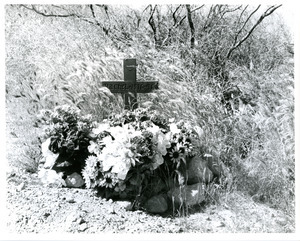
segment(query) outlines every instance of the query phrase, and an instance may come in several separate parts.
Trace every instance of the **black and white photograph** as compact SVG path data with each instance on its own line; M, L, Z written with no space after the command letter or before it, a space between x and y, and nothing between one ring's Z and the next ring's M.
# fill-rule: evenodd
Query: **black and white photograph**
M213 236L223 240L235 234L252 239L261 234L269 239L296 240L297 226L296 170L295 125L296 108L295 79L297 75L295 62L297 29L297 3L240 2L216 3L205 1L182 2L56 3L6 3L2 5L4 16L2 53L3 73L1 95L1 105L3 138L3 184L1 188L5 217L1 222L6 234L3 238L16 240L38 237L51 240L57 237L61 240L65 237L107 239L123 240L128 235L148 240L168 238L174 240L199 240Z

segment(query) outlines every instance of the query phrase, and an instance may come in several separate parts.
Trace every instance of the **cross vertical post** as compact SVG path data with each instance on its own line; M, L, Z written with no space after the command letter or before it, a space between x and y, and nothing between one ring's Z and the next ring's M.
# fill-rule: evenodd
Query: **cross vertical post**
M125 82L129 82L133 84L136 83L137 79L136 68L136 59L125 59L123 60L124 76L124 80ZM133 110L137 108L137 91L130 91L132 92L125 93L124 96L125 105L125 109L133 109Z
M102 86L107 88L113 93L117 93L122 94L124 101L125 105L125 109L133 110L138 108L137 93L149 93L154 90L158 89L158 81L137 81L136 67L137 69L136 59L124 59L123 61L124 81L102 81Z

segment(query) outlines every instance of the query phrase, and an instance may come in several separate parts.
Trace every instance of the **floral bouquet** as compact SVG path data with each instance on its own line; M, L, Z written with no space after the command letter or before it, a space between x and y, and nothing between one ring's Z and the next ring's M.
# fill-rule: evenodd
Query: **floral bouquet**
M186 181L186 169L187 163L195 154L195 147L199 137L197 130L189 124L184 122L175 123L172 119L168 120L156 111L142 108L132 111L127 110L120 114L115 114L99 123L92 120L92 116L81 116L79 111L68 106L60 106L53 111L44 113L47 126L45 133L47 139L42 145L43 153L49 168L68 175L73 172L82 173L86 188L96 188L107 197L118 197L132 199L140 202L154 195L168 191L171 187L184 185Z
M82 172L87 188L101 188L110 193L118 196L133 197L148 197L169 188L170 182L183 184L187 162L194 154L194 146L191 142L197 137L196 133L190 125L182 122L176 123L172 120L168 120L160 115L156 112L145 109L138 109L134 111L126 111L121 114L112 116L108 119L100 123L92 131L95 139L91 141L88 149L91 155L86 160L86 165ZM160 182L161 188L155 186Z

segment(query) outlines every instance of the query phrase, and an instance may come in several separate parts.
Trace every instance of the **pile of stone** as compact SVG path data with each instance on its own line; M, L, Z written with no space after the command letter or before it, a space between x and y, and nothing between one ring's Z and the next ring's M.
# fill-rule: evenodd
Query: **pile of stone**
M143 205L144 209L151 213L160 214L166 212L171 207L176 206L178 207L183 205L191 207L205 201L205 185L219 179L223 173L224 166L218 158L210 154L203 154L200 156L196 156L187 162L186 179L185 185L178 186L170 185L172 186L169 190L162 192L159 190L166 190L166 185L162 182L157 184L155 188L156 189L154 193L160 193L160 194L153 196L144 202ZM83 187L85 183L81 175L76 172L69 175L64 179L62 177L62 173L58 173L54 170L48 169L42 169L39 174L40 179L46 183L57 183L70 188L79 188Z
M144 206L147 211L153 213L163 213L167 211L170 205L180 206L184 205L190 207L202 203L205 199L205 193L204 184L208 184L215 180L218 180L223 174L223 166L221 161L220 161L214 156L210 154L202 154L204 155L194 157L188 162L187 171L187 180L186 185L174 187L170 189L167 193L163 193L152 197L146 201Z

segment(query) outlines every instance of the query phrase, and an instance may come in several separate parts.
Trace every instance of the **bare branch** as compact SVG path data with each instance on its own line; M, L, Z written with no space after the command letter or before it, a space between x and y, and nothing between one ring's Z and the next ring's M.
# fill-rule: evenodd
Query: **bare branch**
M204 6L204 4L200 6L192 10L191 9L191 13L192 13L200 9Z
M235 11L240 9L242 6L243 5L239 5L238 7L232 9L228 8L223 11L223 13L222 13L220 18L222 19L225 15L226 14L231 12L235 12Z
M69 17L79 17L78 15L74 14L47 14L40 11L35 8L34 5L31 5L31 8L25 5L21 4L20 6L21 6L27 9L34 11L36 13L45 17L60 17L64 18Z
M155 10L157 6L156 4L152 10L152 5L150 5L151 11L150 16L148 20L148 22L153 32L155 43L157 44L158 39L157 38L157 32L155 24L153 17Z
M174 28L175 28L182 24L182 23L186 18L188 16L184 15L186 16L183 16L181 20L175 25L174 24ZM204 6L204 4L202 5L201 6L194 9L189 12L192 13L200 9Z
M102 28L106 35L108 35L109 30L103 26L97 21L95 22L81 16L74 13L68 14L47 14L38 10L34 5L31 5L31 7L29 7L25 5L21 4L20 6L21 6L29 10L33 11L38 14L45 17L50 17L65 18L74 17L86 22L90 24L96 25Z
M250 5L246 5L246 6L242 11L240 15L237 23L239 24L242 17L244 13L248 7Z
M239 47L242 43L246 41L258 25L262 22L264 18L270 15L277 9L283 5L279 5L277 6L272 6L267 9L260 17L250 30L248 32L238 43L234 43L234 44L229 50L226 57L228 59L231 55L234 50Z
M188 22L190 27L191 35L191 48L194 48L195 42L195 30L191 15L191 11L190 6L188 3L186 6L187 12Z
M175 15L177 11L178 11L181 6L180 4L175 10L172 15L174 22L173 26L175 26L177 22L176 16Z
M209 27L207 26L209 25L208 22L210 18L211 15L214 11L215 6L213 4L210 8L209 12L206 18L206 20L203 26L204 26L203 28L204 30Z
M243 25L238 32L237 35L239 35L242 30L243 30L245 26L253 15L256 13L254 12L257 12L261 5L257 5L259 6L250 14L246 20Z
M151 9L152 5L150 3L142 12L142 14L150 7Z
M93 17L96 18L95 15L94 9L92 4L89 5L89 6Z

